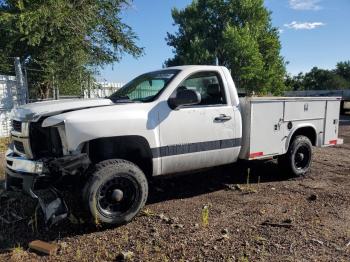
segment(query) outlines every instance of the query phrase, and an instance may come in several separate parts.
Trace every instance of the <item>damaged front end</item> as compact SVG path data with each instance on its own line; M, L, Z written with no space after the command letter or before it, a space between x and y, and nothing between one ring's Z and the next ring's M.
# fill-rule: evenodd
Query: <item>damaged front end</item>
M8 191L17 190L21 190L32 198L37 200L40 207L44 215L46 225L50 226L67 217L69 210L60 192L57 188L63 177L80 175L85 173L90 164L90 159L86 153L76 152L73 154L69 154L64 144L64 130L62 126L58 127L42 127L42 121L34 122L24 122L13 120L13 129L11 133L12 143L6 153L6 174L5 189ZM43 190L49 192L48 200L39 194Z

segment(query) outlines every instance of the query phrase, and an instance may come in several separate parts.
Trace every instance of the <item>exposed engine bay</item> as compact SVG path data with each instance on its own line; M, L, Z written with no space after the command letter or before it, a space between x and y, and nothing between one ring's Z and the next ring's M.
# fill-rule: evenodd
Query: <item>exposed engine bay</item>
M60 192L57 187L65 176L75 176L82 175L88 168L90 164L90 160L87 153L69 154L64 146L63 138L64 126L42 127L43 119L36 122L22 122L17 120L13 120L12 143L6 154L7 160L6 176L7 176L5 187L6 190L22 190L34 199L36 199L43 213L46 225L50 226L55 224L68 216L68 208ZM38 194L37 195L36 190L46 189L51 195L49 202ZM13 168L17 172L12 172Z

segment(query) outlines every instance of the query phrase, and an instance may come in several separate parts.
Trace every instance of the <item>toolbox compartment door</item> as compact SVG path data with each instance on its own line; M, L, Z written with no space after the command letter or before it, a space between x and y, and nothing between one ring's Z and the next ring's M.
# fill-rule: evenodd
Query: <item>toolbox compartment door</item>
M324 140L324 145L333 145L337 144L338 133L339 129L339 119L340 105L340 101L327 101L325 125Z
M283 150L283 139L284 135L283 130L281 125L283 120L283 101L271 101L267 102L251 102L251 120L250 149L248 157L251 159L263 158L269 156L281 154Z
M304 100L306 101L286 101L285 104L284 121L291 121L306 120L319 119L323 119L325 115L326 103L326 101L310 101Z

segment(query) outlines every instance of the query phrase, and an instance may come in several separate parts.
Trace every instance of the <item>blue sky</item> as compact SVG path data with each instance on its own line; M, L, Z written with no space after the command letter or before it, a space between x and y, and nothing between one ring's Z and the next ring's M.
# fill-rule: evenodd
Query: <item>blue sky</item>
M287 71L291 74L308 71L314 66L327 69L334 68L338 61L350 60L350 0L265 0L266 7L272 11L273 26L280 28L280 38L282 45L282 55L288 62ZM171 48L165 42L166 32L175 32L177 28L172 25L171 11L172 7L182 8L189 4L192 0L134 0L133 6L123 13L124 22L131 26L139 38L138 44L145 48L145 55L137 60L129 56L125 56L120 63L108 66L101 70L101 75L97 77L100 81L119 82L125 83L141 73L161 68L164 61L168 58L173 56Z

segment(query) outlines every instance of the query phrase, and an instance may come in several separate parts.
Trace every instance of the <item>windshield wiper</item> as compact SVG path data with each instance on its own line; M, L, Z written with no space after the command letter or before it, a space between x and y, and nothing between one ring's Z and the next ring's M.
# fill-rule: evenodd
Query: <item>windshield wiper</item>
M117 103L137 103L138 101L131 100L128 96L110 96L112 97L108 98L112 100L112 102Z

